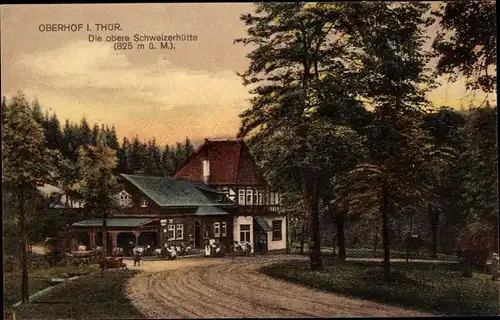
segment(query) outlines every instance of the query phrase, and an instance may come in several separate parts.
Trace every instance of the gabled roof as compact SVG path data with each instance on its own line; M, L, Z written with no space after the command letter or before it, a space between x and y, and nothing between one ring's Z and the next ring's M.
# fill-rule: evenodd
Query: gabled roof
M205 143L198 148L191 156L187 158L182 168L176 173L175 177L181 177L193 180L202 180L202 159L208 159L210 166L210 174L209 183L216 185L252 184L248 182L262 185L266 184L265 180L258 170L250 155L247 145L243 139L205 139ZM250 181L241 175L242 171L251 176Z
M211 206L233 206L237 205L229 200L221 201L217 201L218 194L217 190L206 185L200 185L199 183L193 182L187 180L167 177L161 177L123 174L121 176L140 190L145 195L154 201L159 207L188 207Z

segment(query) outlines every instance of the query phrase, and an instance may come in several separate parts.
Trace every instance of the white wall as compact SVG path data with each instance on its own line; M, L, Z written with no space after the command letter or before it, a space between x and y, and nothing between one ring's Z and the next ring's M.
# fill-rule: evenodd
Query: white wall
M253 217L251 216L238 216L233 218L233 236L234 241L240 241L240 225L243 224L249 224L250 226L250 242L252 247L252 251L251 252L253 253L255 245L254 247L253 226Z
M286 216L274 216L270 217L264 217L264 218L272 228L272 221L275 220L282 220L282 240L278 241L274 241L272 240L272 236L273 232L271 231L268 232L268 249L269 251L273 250L277 250L286 249L287 229Z

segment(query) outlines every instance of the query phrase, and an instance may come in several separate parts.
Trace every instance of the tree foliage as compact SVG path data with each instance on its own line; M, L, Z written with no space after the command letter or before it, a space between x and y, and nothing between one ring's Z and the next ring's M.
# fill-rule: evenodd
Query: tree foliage
M336 126L344 126L355 120L356 110L360 110L361 104L355 100L356 91L350 71L343 59L349 60L346 50L349 37L343 37L346 22L343 16L347 9L345 4L301 3L257 3L255 13L240 16L247 27L248 37L236 40L235 42L254 46L249 56L250 64L246 72L241 74L244 84L253 86L252 107L241 114L242 122L240 136L255 134L255 140L262 147L273 142L278 142L282 151L286 150L275 164L291 161L285 170L293 167L297 169L303 203L310 221L311 243L311 268L319 270L322 266L319 230L319 200L320 178L324 162L328 161L330 149L323 145L330 132L335 132ZM351 111L351 117L346 116Z
M79 179L77 182L78 188L85 202L85 206L97 210L109 210L117 207L115 200L115 196L120 190L116 177L113 172L117 165L116 152L102 143L97 146L80 147L78 154L78 160L77 164L79 175Z
M469 79L466 84L469 89L479 89L485 92L493 92L496 87L496 5L495 1L487 0L473 1L451 1L441 4L436 14L440 19L440 30L433 44L435 54L439 59L437 66L437 73L450 75L451 80L455 81L459 73ZM494 72L490 69L495 66Z
M51 155L47 148L43 129L36 121L25 97L20 93L13 97L9 104L4 97L2 104L2 156L2 184L16 192L16 203L19 207L18 220L20 232L22 257L21 261L22 269L22 282L21 291L22 303L27 302L29 297L28 284L27 249L28 236L26 226L26 196L29 196L29 191L52 179Z

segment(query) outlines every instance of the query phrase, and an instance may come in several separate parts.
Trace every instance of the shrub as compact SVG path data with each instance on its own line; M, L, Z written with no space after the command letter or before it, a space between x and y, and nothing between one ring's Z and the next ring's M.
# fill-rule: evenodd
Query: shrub
M473 223L465 231L461 239L462 257L463 260L473 267L479 269L484 269L486 265L489 254L492 252L494 244L493 228L480 223Z
M19 259L14 256L10 255L5 255L4 258L4 262L3 266L4 268L4 272L12 272L18 269L20 264L19 263Z

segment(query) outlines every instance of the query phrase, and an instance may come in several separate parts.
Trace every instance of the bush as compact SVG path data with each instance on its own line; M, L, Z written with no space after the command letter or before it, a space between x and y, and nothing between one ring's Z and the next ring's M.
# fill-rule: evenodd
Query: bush
M484 269L486 265L489 254L492 252L494 244L493 232L492 228L479 223L475 223L470 225L464 233L461 239L461 254L463 261L477 269Z
M10 255L5 255L4 258L4 263L3 268L4 266L4 272L12 272L18 269L20 265L19 260L19 259L14 256Z

